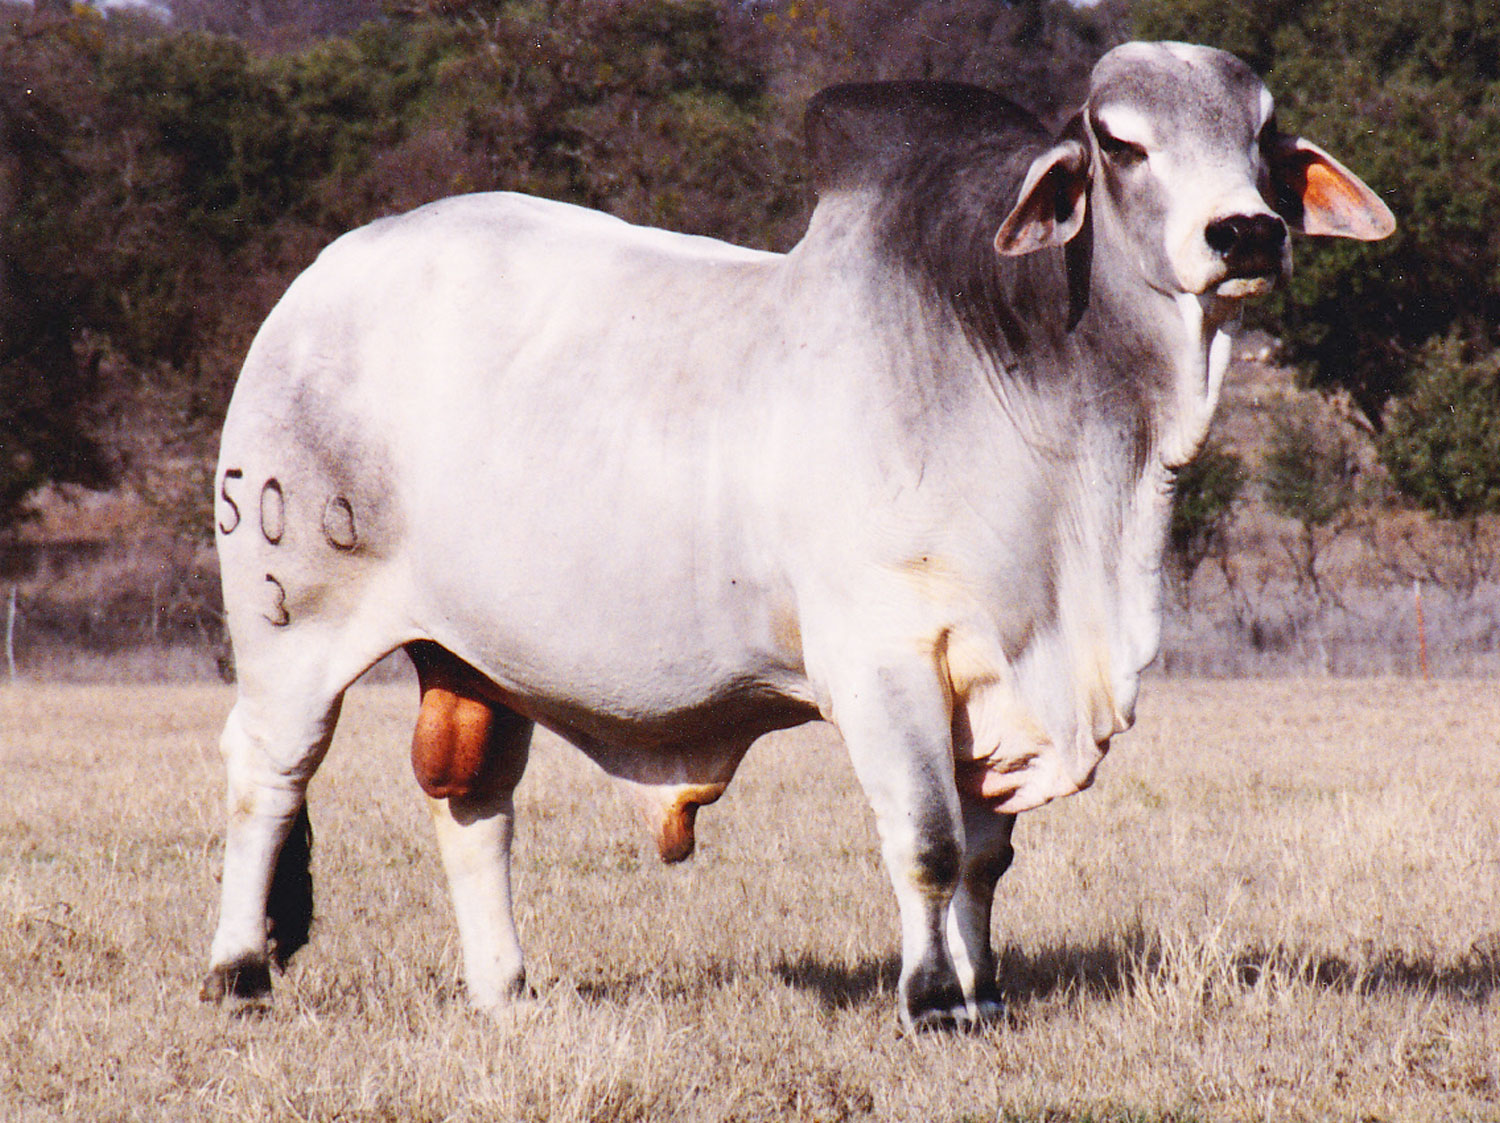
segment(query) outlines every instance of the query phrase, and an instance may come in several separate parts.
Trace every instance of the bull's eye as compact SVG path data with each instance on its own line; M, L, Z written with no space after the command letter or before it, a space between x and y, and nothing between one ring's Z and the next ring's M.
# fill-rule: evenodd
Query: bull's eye
M1113 135L1103 128L1096 128L1101 150L1112 164L1120 168L1131 168L1143 162L1147 155L1145 148L1139 144L1123 140Z

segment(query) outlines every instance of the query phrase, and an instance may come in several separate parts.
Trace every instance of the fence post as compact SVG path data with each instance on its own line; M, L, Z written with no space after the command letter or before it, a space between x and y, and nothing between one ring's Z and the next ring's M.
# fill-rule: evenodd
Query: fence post
M1414 594L1415 612L1419 643L1419 655L1421 672L1424 683L1430 682L1427 641L1420 579L1414 579Z

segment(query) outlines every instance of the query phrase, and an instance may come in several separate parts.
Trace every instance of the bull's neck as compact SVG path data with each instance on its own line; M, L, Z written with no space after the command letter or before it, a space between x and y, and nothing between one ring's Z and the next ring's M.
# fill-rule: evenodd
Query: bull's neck
M805 238L787 258L799 295L817 294L819 307L848 324L852 333L885 339L900 357L886 374L919 383L917 400L945 404L944 431L955 409L983 413L986 399L1023 430L1033 412L1072 415L1073 425L1092 419L1130 435L1140 466L1149 459L1174 469L1189 460L1203 440L1218 398L1229 355L1228 329L1237 314L1236 302L1160 291L1145 283L1132 256L1101 238L1084 245L1092 230L1068 245L998 262L992 275L975 277L966 294L934 292L917 270L889 256L877 237L873 194L855 191L825 197L814 212ZM972 313L974 293L994 293L993 315L978 323Z
M1239 302L1165 290L1148 283L1132 250L1098 238L1084 247L1076 243L1031 255L1002 271L1005 298L1013 307L1022 308L1041 326L1024 334L1024 348L1012 358L1018 368L1070 371L1072 390L1096 409L1102 404L1120 422L1137 424L1153 459L1174 470L1190 460L1202 443L1218 401L1230 354L1230 332L1238 320Z

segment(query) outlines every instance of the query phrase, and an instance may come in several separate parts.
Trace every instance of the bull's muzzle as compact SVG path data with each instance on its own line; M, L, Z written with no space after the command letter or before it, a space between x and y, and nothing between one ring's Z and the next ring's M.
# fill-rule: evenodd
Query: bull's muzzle
M1205 228L1204 237L1210 249L1223 261L1226 277L1214 288L1218 295L1228 297L1245 297L1269 292L1287 273L1287 226L1279 216L1269 213L1230 215L1212 220Z

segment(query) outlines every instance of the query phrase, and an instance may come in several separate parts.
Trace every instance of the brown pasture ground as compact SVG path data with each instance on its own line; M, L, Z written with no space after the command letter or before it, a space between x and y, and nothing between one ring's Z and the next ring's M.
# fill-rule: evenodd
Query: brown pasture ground
M661 868L631 810L581 755L543 735L519 795L518 914L537 1000L498 1023L465 1007L451 914L426 813L405 759L416 694L410 685L355 688L330 757L311 788L320 910L311 943L280 978L270 1009L235 1014L197 1002L216 903L222 808L216 733L231 701L230 688L15 685L0 689L0 1120L235 1120L1500 1120L1500 694L1493 683L1329 680L1149 682L1136 729L1118 740L1093 790L1021 817L1016 864L1002 883L995 923L1009 1014L995 1027L971 1035L900 1037L894 1023L897 927L868 812L835 734L816 725L760 743L725 799L699 817L699 853L683 867Z

